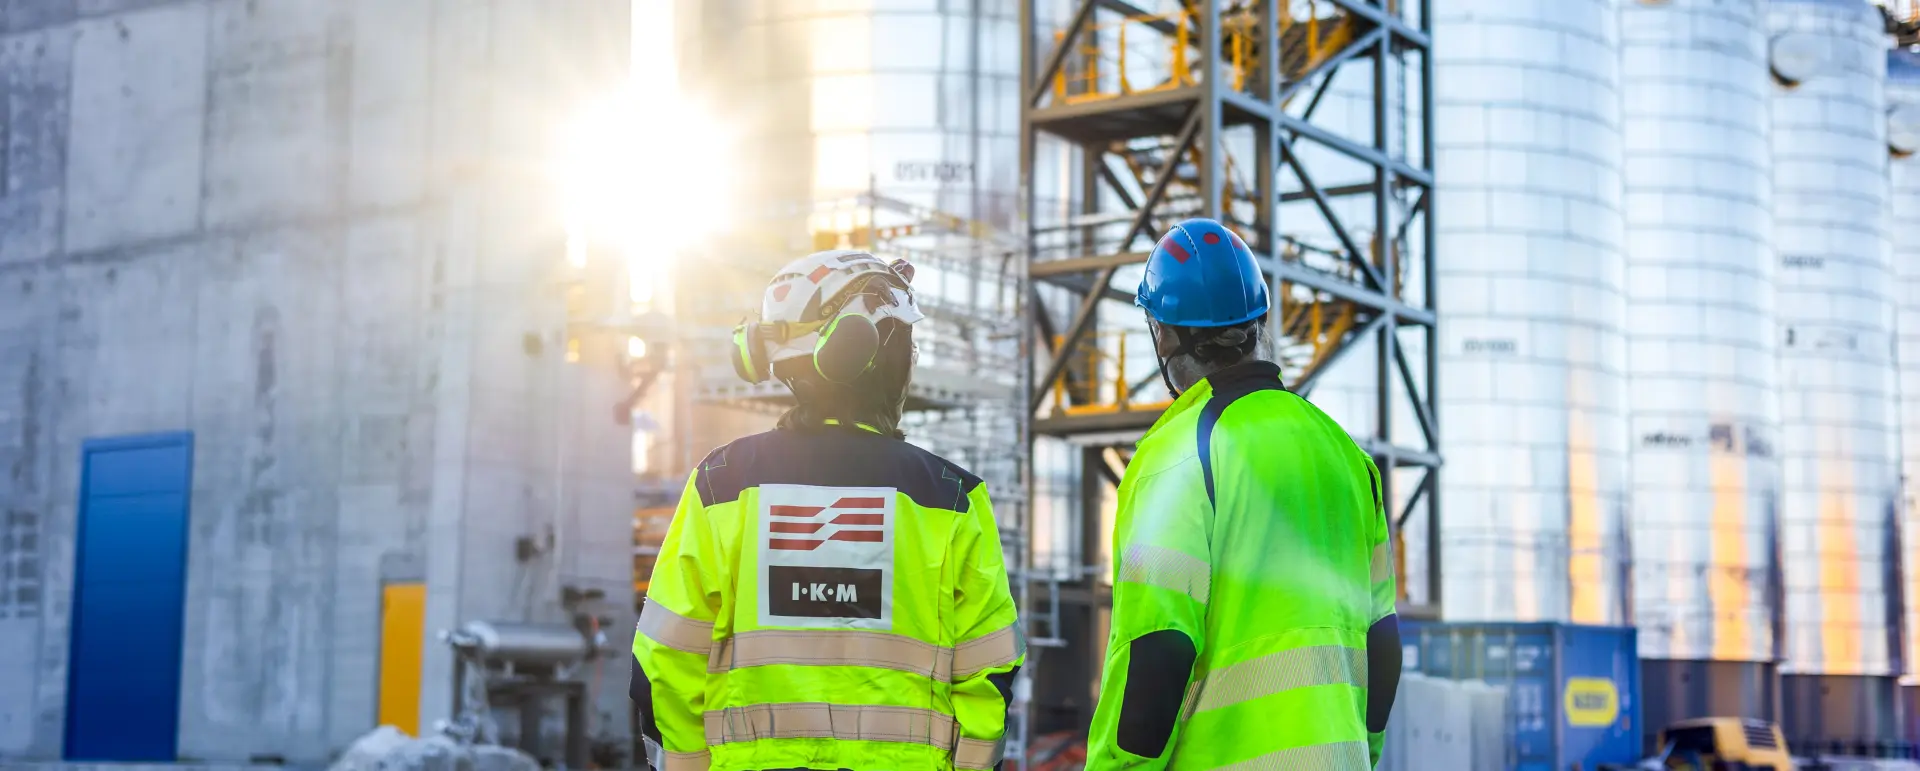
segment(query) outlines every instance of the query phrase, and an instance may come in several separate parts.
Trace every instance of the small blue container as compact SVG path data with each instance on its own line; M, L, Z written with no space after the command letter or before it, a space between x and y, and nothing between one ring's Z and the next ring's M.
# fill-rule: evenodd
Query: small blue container
M1514 771L1592 771L1601 763L1631 764L1640 758L1642 729L1638 699L1640 672L1635 629L1543 623L1427 623L1406 621L1401 624L1404 670L1439 678L1483 681L1508 688L1513 752L1508 767Z

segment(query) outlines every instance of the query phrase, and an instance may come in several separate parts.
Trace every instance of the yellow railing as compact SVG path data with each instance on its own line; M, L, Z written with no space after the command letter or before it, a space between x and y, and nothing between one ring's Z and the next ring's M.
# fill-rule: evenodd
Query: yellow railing
M1312 371L1322 365L1333 350L1337 348L1354 326L1356 309L1352 302L1316 300L1303 302L1293 299L1283 293L1281 305L1282 323L1282 336L1296 343L1306 343L1311 347L1311 354L1301 367L1302 371Z
M1064 103L1073 104L1130 94L1149 93L1196 85L1190 62L1192 12L1177 12L1169 14L1130 16L1116 20L1089 24L1076 39L1053 83L1054 96ZM1153 26L1171 23L1175 32L1170 36ZM1056 47L1065 43L1065 30L1054 34ZM1102 81L1109 73L1113 83ZM1144 76L1145 85L1135 85Z
M1075 349L1064 354L1072 358L1068 371L1052 384L1055 409L1069 415L1108 413L1125 410L1162 410L1170 402L1165 400L1152 403L1131 403L1133 383L1127 365L1129 344L1147 349L1145 356L1151 357L1151 340L1145 330L1115 330L1095 333L1084 339ZM1065 340L1056 336L1056 350Z
M1200 49L1192 11L1132 16L1090 23L1075 40L1052 84L1055 98L1061 103L1072 104L1198 85L1192 62L1208 55ZM1338 6L1318 0L1289 0L1277 23L1283 58L1283 71L1289 79L1299 78L1353 40L1353 21L1339 11ZM1261 68L1259 4L1227 12L1221 19L1224 74L1233 90L1246 90L1250 75ZM1055 46L1064 44L1065 30L1054 32Z

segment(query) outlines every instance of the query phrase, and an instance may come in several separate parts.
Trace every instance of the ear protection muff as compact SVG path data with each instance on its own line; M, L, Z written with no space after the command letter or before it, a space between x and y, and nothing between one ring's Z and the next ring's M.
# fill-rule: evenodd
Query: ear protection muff
M766 340L769 325L757 323L744 323L735 327L732 338L734 351L730 357L736 374L748 383L759 384L769 379L771 366L768 358Z
M834 318L820 329L813 356L814 370L829 382L848 384L871 368L879 347L877 328L869 318L856 314L845 314ZM733 350L730 359L737 375L747 382L757 384L767 381L772 376L768 350L770 344L782 342L814 325L797 326L783 323L743 323L735 328L732 337Z
M815 371L831 383L849 384L871 368L879 348L879 338L876 326L869 318L855 314L837 316L821 331L813 355Z

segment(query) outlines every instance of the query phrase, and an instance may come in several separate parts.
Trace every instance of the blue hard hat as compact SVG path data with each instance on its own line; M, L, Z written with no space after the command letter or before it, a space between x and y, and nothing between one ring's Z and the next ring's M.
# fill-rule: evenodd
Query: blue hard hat
M1188 327L1220 327L1241 324L1259 318L1269 311L1267 283L1244 240L1213 219L1195 218L1177 224L1160 240L1150 255L1136 297L1136 305L1145 309L1151 319L1163 324Z

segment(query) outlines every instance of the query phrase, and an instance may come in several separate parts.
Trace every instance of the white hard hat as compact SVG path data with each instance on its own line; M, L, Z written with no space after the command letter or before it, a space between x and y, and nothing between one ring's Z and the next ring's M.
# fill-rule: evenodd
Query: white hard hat
M836 250L815 253L788 264L777 273L764 292L760 322L736 328L734 364L739 375L751 382L765 381L775 363L803 356L816 357L816 369L831 380L829 360L854 362L863 370L878 342L870 331L886 318L913 325L924 317L914 301L910 285L913 270L904 260L888 264L866 251ZM848 341L830 354L822 341L844 330ZM857 370L842 377L858 375Z

